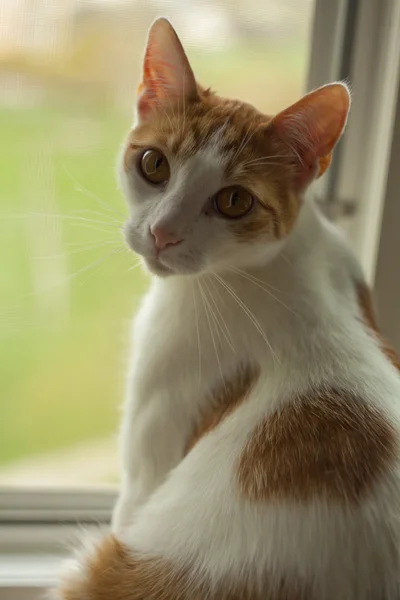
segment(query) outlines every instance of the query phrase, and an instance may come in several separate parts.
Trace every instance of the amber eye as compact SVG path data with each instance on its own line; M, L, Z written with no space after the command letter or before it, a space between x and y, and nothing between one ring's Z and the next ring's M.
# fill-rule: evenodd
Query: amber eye
M167 159L161 151L154 149L150 149L145 151L140 160L140 169L143 176L146 180L154 184L159 184L166 183L170 177L170 168Z
M239 218L245 216L251 209L254 203L254 198L248 191L241 187L237 186L232 186L220 190L215 197L215 205L219 213L228 218Z

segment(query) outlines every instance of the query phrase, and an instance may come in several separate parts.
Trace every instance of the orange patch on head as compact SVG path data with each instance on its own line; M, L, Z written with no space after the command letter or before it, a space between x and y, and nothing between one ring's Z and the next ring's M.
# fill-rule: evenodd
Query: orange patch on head
M226 224L240 242L245 242L261 237L279 240L290 232L296 221L301 202L297 194L292 190L290 161L283 156L278 159L274 158L277 152L274 138L266 134L266 126L271 119L247 104L220 97L200 89L199 100L170 110L166 107L159 111L153 111L151 119L138 126L131 132L124 157L124 167L126 172L133 168L133 158L138 148L159 148L169 157L174 157L178 165L204 148L214 139L217 144L217 149L224 161L226 179L234 185L241 186L250 192L256 201L253 209L243 218L225 220Z
M196 425L188 443L186 452L189 452L200 439L219 425L247 398L259 375L259 369L247 367L240 370L238 374L232 379L220 387L209 400L208 404L209 408L201 417L199 421Z
M256 190L259 188L260 192L257 196L257 203L253 212L244 219L230 222L228 225L230 229L235 235L239 242L247 242L262 237L268 236L268 239L278 240L283 238L289 234L295 224L300 208L300 202L298 197L288 189L281 185L268 185L264 180L263 185L257 186L257 181L255 176L252 183L252 188Z
M92 554L85 557L86 562L81 570L75 571L63 579L57 591L60 600L262 600L312 600L309 589L295 581L280 581L272 588L267 581L259 592L260 585L233 583L236 573L231 577L226 576L226 581L211 585L206 576L200 578L199 574L195 575L189 569L179 568L171 562L158 558L142 558L134 555L114 537L110 535L103 539Z
M318 497L345 503L356 503L368 493L390 467L396 456L398 439L394 429L377 408L367 405L362 399L342 390L311 392L308 396L296 398L289 404L264 419L253 432L241 455L237 472L238 484L245 497L254 501L268 501L274 499L305 501Z
M377 323L374 310L371 292L366 284L361 283L357 285L357 296L359 305L362 313L363 319L366 324L374 333L377 337L381 345L382 350L395 367L400 370L400 358L397 353L383 337L380 332Z
M240 242L247 242L256 239L280 239L290 232L298 216L303 192L313 179L322 175L330 164L333 149L344 129L350 104L349 91L345 85L337 83L324 86L306 95L294 104L272 117L261 113L249 104L220 97L198 84L177 34L167 19L161 18L155 21L150 29L146 49L143 70L143 79L138 91L137 113L139 125L133 133L134 144L145 137L149 146L159 148L168 158L172 156L181 162L209 143L212 138L217 142L221 156L225 162L225 178L229 185L244 186L257 200L254 210L228 226ZM128 149L124 162L127 172L132 164L132 154Z

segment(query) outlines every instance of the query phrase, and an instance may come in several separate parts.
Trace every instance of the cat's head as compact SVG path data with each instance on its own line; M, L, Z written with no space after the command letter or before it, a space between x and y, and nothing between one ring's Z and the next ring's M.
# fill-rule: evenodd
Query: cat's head
M305 190L312 181L323 173L329 165L333 148L343 132L350 104L349 92L344 84L334 83L315 90L273 117L262 114L244 102L222 98L198 84L177 35L168 20L160 18L151 26L144 59L143 78L138 91L136 123L128 138L121 165L121 183L129 203L130 217L125 230L127 240L132 249L143 257L149 270L158 275L193 274L265 262L278 252L296 222Z

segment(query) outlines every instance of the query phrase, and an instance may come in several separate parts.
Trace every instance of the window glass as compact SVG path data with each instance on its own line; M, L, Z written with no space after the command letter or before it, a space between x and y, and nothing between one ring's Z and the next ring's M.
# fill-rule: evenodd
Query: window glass
M208 0L146 0L0 0L0 372L0 485L69 486L116 484L118 477L116 442L128 357L131 318L148 283L134 256L125 249L120 230L127 211L116 183L115 166L119 148L132 120L135 89L139 80L146 30L154 18L160 14L170 17L183 41L198 80L222 94L248 101L270 114L290 104L303 92L307 70L313 11L313 0Z

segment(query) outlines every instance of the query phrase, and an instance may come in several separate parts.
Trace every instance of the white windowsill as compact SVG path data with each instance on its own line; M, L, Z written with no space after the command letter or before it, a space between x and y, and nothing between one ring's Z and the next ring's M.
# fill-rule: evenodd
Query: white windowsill
M65 560L66 556L58 555L39 555L26 554L22 555L0 555L0 596L1 594L1 589L5 587L48 587L52 586L56 583L62 562Z
M80 525L63 523L55 524L28 523L23 524L6 524L0 525L0 600L43 600L46 596L46 591L56 586L63 562L68 559L70 549L75 545L79 534L83 529L87 531L94 528L98 531L98 526L90 525ZM108 529L109 525L102 524Z
M0 555L0 600L43 600L46 591L50 589L56 585L61 566L66 557L61 555L36 555L32 554L14 555Z

